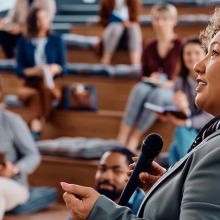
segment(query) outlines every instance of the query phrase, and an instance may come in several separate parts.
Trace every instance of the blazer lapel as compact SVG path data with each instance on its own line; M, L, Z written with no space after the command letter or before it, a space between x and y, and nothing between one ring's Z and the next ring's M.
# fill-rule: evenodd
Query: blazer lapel
M194 149L181 159L177 162L171 167L167 170L167 171L152 187L148 192L145 197L142 203L138 212L138 216L141 217L143 216L144 208L147 201L153 193L166 179L183 165L191 154L199 148L203 146L203 144L207 142L209 140L218 135L220 135L220 130L218 130L211 135L206 138Z

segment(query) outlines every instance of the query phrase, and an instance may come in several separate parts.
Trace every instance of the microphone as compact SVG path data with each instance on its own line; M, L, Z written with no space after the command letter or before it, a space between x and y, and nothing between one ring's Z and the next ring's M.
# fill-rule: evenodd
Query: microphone
M162 137L158 134L153 133L149 135L148 135L143 142L141 152L137 162L131 175L122 193L118 204L122 206L126 206L129 200L133 193L136 189L140 182L139 175L142 172L147 172L150 167L151 164L154 159L160 152L163 146L163 141Z

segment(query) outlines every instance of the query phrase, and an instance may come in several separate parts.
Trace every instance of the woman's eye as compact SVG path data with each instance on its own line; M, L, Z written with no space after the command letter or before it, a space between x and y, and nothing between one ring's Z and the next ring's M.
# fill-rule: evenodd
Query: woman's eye
M212 50L212 52L211 56L215 56L218 55L217 51L216 50Z

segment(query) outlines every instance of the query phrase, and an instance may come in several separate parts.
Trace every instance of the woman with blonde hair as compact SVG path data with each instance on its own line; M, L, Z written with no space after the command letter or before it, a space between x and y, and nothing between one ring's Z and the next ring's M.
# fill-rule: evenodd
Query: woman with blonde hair
M174 31L177 19L177 10L172 4L160 4L152 7L151 13L152 17L152 24L156 35L156 39L148 42L144 48L142 58L142 76L147 76L152 80L156 80L163 83L159 86L155 86L151 84L148 84L142 81L135 85L131 92L124 116L117 139L132 151L135 152L139 144L141 138L144 133L153 123L157 119L154 113L144 108L144 102L150 102L159 106L168 105L172 102L173 89L172 91L173 84L173 80L179 59L179 55L182 43L180 39L178 39Z

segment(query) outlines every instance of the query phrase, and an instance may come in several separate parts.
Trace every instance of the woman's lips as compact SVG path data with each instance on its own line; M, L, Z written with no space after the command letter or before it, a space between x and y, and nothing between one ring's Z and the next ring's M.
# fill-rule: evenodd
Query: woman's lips
M198 87L196 89L197 92L201 91L201 90L208 84L202 81L199 81L198 83Z

